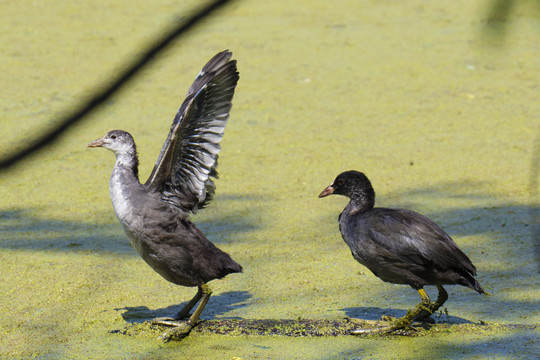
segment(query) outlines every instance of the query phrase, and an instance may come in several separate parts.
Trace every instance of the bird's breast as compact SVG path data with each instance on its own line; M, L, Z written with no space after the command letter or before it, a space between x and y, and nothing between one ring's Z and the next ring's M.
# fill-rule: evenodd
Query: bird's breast
M115 181L114 182L112 177L109 188L112 203L115 213L121 222L129 217L130 210L132 207L130 195L128 191L122 185Z
M342 237L345 242L349 247L355 259L362 264L366 266L366 254L370 249L370 245L368 239L365 238L364 229L348 211L344 211L340 216L339 222L339 226Z
M109 190L112 203L115 213L122 224L129 224L133 222L133 218L137 208L144 201L140 201L142 187L138 180L133 174L126 171L124 169L115 167L112 173L109 184Z

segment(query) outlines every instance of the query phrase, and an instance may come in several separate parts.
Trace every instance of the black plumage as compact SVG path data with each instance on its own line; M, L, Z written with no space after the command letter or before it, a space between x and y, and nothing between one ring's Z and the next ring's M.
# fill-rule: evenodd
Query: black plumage
M239 77L235 60L231 60L232 53L223 51L212 58L203 68L189 89L186 97L175 117L154 169L145 184L139 183L138 170L138 160L135 142L129 133L115 129L87 146L92 147L104 147L116 153L116 163L110 179L109 188L114 210L131 243L143 259L158 273L173 284L199 288L197 294L180 312L174 319L160 319L161 323L176 327L164 337L181 336L187 334L196 323L211 293L206 282L242 271L242 267L227 254L216 247L205 236L189 219L189 213L204 207L211 199L215 191L215 185L212 179L217 177L217 160L224 129L232 106L232 100ZM200 299L199 306L185 324L173 321L190 316L189 312Z
M375 192L369 180L363 173L356 171L348 171L340 174L318 197L323 197L333 194L343 195L351 199L339 217L339 227L343 238L349 247L354 258L369 269L378 277L386 282L409 285L420 293L422 300L418 307L407 315L405 321L399 323L408 325L414 319L425 318L438 309L447 299L447 294L442 285L457 284L471 288L480 293L484 293L483 287L474 279L477 270L468 257L460 250L455 242L436 224L428 218L413 211L403 209L375 208ZM424 285L437 285L439 292L438 300L432 303L423 289Z

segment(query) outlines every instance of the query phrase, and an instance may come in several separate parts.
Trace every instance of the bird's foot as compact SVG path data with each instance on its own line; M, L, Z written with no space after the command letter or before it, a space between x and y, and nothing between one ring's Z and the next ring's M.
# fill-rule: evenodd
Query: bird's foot
M441 306L436 303L425 304L427 305L422 304L421 307L421 311L415 316L413 320L423 322L429 323L433 324L435 322L431 317L438 309Z
M156 325L160 325L173 327L177 327L181 326L186 322L180 321L179 322L180 319L169 317L159 317L161 318L156 318L151 321L152 324Z
M350 333L354 335L380 334L386 333L392 331L392 323L384 319L378 320L368 320L353 318L347 318L348 321L358 326L359 328L351 330Z
M351 330L349 334L356 335L379 335L395 333L399 331L400 334L407 335L418 331L411 326L411 321L406 318L396 318L389 316L383 316L381 320L366 320L350 318L348 320L360 326L359 328Z
M174 327L166 331L158 337L165 342L168 342L172 340L176 340L177 341L182 339L188 335L194 326L190 321L185 322L174 322ZM173 322L170 323L173 324Z
M387 326L370 327L355 329L350 331L350 334L355 335L379 335L391 333L395 330L398 330L392 325L385 325Z
M346 320L356 325L363 326L367 326L365 325L372 326L376 326L380 324L383 319L379 320L369 320L354 318L346 317Z

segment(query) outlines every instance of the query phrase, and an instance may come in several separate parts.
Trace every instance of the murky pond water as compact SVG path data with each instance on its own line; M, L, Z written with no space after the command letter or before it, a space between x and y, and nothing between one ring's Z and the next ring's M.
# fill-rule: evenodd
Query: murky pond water
M177 44L96 114L68 132L60 141L10 172L0 175L0 270L3 275L0 284L0 356L8 358L234 358L415 358L444 357L509 358L538 356L538 330L494 326L479 332L447 331L416 338L303 338L213 335L196 332L180 343L161 344L154 336L127 336L109 333L128 324L172 313L196 291L171 285L148 268L129 245L111 209L107 185L114 161L111 153L86 149L85 145L113 128L128 130L135 138L140 154L142 181L150 173L179 104L200 67L215 53L229 47L238 61L241 78L221 150L216 200L193 219L213 241L243 265L245 272L210 284L215 292L201 318L206 319L340 319L346 316L377 320L381 315L401 315L418 301L416 292L408 287L384 283L352 259L338 232L337 217L347 201L343 198L317 199L317 195L341 170L362 169L373 181L379 206L411 208L432 218L448 232L478 267L478 280L493 296L482 296L464 287L449 287L448 315L435 316L442 323L539 324L539 270L534 255L534 229L538 229L537 170L539 127L539 78L540 60L538 7L534 1L517 4L501 33L484 32L490 1L478 2L275 1L271 2L239 1ZM173 19L183 16L198 3L169 1L137 2L127 7L122 1L45 2L4 2L0 6L3 75L0 79L1 155L21 145L101 85Z

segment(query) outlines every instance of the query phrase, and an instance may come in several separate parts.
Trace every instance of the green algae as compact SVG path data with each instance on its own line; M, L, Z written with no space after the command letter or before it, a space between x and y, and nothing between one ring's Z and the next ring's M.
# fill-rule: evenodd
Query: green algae
M344 1L337 4L320 1L290 3L278 2L239 2L170 51L127 89L54 145L7 174L0 174L0 269L2 273L0 312L0 357L15 358L284 358L518 358L537 357L538 328L508 328L509 324L535 325L540 322L537 266L532 252L539 203L531 184L534 141L538 141L538 19L528 10L533 2L516 5L502 43L482 35L487 3L371 2ZM174 313L196 291L166 283L139 259L125 238L112 211L106 187L114 159L110 153L85 149L85 144L114 128L130 130L138 144L143 178L152 168L173 116L195 74L208 58L225 47L231 49L239 62L241 77L222 147L216 200L193 219L210 238L243 265L246 271L209 284L215 292L202 316L204 324L224 320L253 321L268 319L339 321L346 316L374 320L384 315L401 316L419 301L415 292L404 286L384 284L353 260L337 229L337 217L346 199L319 200L316 195L341 171L354 168L366 172L374 182L380 206L408 207L430 216L445 228L478 266L478 279L493 296L481 296L463 288L449 287L448 315L435 316L438 322L424 337L299 337L254 335L234 336L194 330L186 340L165 345L155 337L159 329L143 328L133 337L110 332ZM2 3L3 46L1 99L2 155L55 121L55 115L69 108L130 57L166 23L196 4L169 1L141 2L127 8L123 2L34 3ZM295 334L303 329L295 326L281 330ZM480 321L501 326L477 327ZM323 331L336 331L327 324Z

